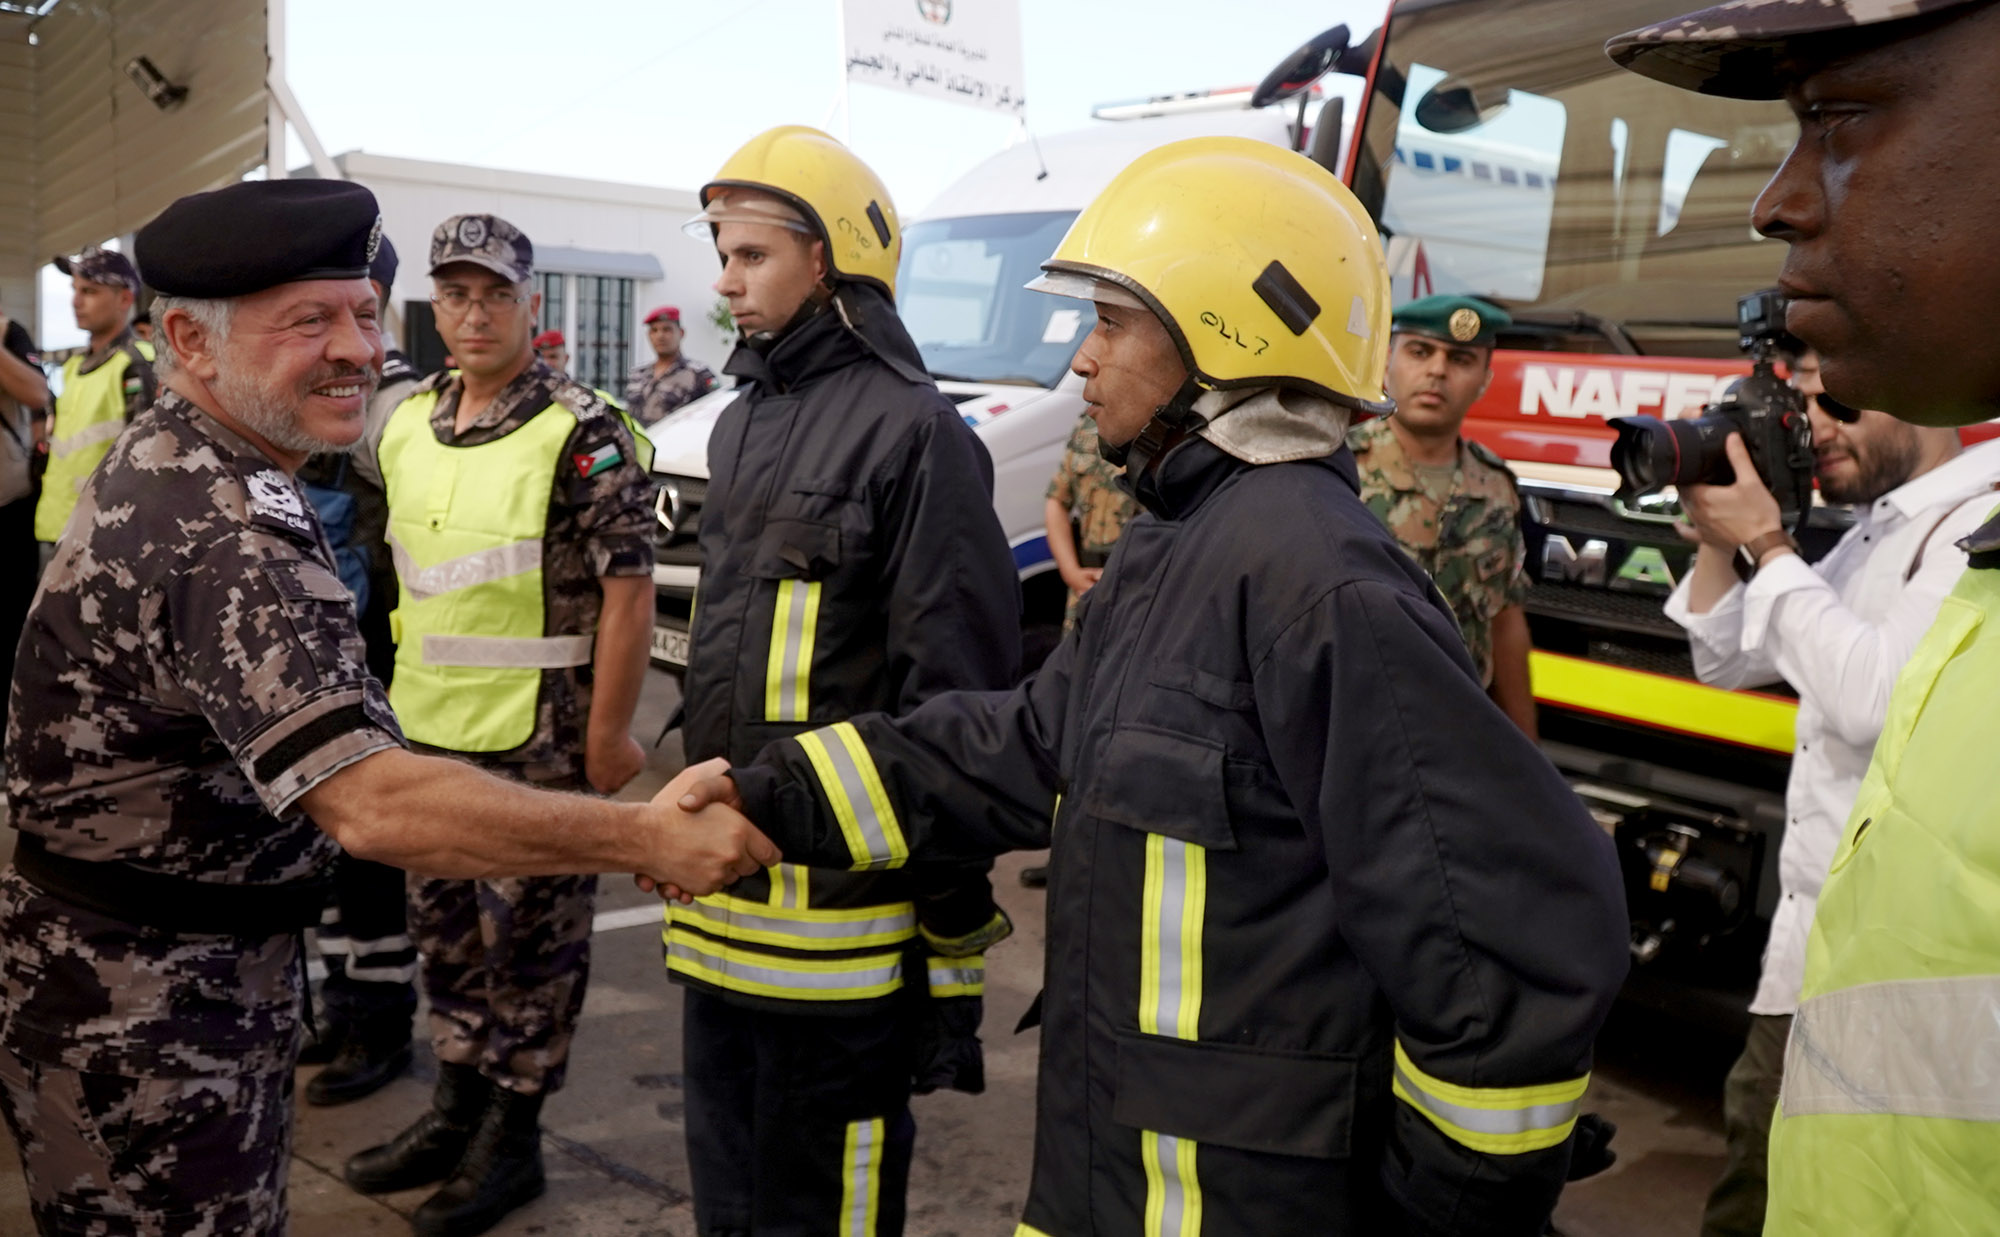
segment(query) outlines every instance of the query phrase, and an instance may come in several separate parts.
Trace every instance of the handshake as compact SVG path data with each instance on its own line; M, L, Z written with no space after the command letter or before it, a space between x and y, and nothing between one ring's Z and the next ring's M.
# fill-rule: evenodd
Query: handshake
M652 807L662 810L670 823L651 848L650 872L638 872L633 879L639 888L685 904L781 861L779 849L741 813L742 804L725 759L717 758L684 769L652 801Z

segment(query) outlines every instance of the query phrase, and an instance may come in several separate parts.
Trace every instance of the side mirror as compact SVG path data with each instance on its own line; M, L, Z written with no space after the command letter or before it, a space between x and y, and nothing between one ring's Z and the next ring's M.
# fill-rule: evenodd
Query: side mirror
M1311 137L1309 157L1337 177L1341 175L1342 138L1344 115L1344 99L1337 96L1327 99L1318 115Z
M1448 77L1431 88L1417 104L1414 113L1417 122L1428 131L1445 135L1459 134L1489 122L1506 109L1510 101L1506 87L1481 92L1462 79Z
M1336 61L1349 45L1349 28L1344 23L1321 33L1297 49L1266 76L1253 92L1250 102L1251 108L1261 108L1302 94L1336 65Z

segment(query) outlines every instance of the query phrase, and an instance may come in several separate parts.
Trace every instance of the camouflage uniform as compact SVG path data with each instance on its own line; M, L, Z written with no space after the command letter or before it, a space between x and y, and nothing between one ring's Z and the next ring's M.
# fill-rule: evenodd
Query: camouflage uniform
M490 880L428 880L411 877L411 931L422 958L423 987L430 1002L433 1047L440 1061L477 1066L498 1084L523 1093L554 1091L563 1081L569 1044L585 993L596 877L561 876ZM553 635L594 631L602 601L600 576L651 576L653 487L623 420L613 415L581 421L560 456L543 550L545 629ZM587 666L543 671L535 731L521 747L501 754L460 754L492 772L552 789L582 789L591 671ZM454 428L462 387L454 373L433 374L412 394L440 393L429 422L439 441L468 447L495 440L525 425L565 391L568 397L596 397L536 360L461 434ZM620 463L588 477L579 461L609 443L618 448Z
M1136 500L1121 486L1124 470L1104 459L1099 452L1095 422L1087 415L1081 416L1066 445L1064 456L1045 494L1071 510L1078 525L1077 554L1083 567L1103 567L1113 546L1139 509ZM1072 592L1065 615L1065 631L1073 626L1079 598Z
M1387 418L1363 423L1350 431L1347 443L1356 456L1363 501L1402 546L1431 576L1457 618L1482 684L1490 686L1493 676L1492 622L1501 611L1525 601L1529 585L1514 477L1500 458L1482 445L1462 438L1446 496L1441 500L1428 493L1393 432Z
M345 766L402 741L383 691L367 671L352 605L336 577L317 521L297 486L252 445L170 391L132 423L91 480L35 600L21 646L6 742L13 824L56 854L226 885L277 885L318 874L337 850L297 809L298 797ZM24 1163L37 1223L47 1233L282 1233L302 968L295 938L191 935L135 926L42 890L10 868L0 879L0 1085Z
M654 361L639 365L628 374L625 393L628 411L640 425L649 426L664 418L671 411L716 388L718 381L715 372L681 354L664 375L654 375Z

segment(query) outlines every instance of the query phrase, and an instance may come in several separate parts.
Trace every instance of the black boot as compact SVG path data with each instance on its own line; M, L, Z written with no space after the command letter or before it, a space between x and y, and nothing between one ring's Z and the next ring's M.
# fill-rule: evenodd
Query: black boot
M495 1087L483 1119L453 1177L411 1215L412 1228L417 1237L469 1237L486 1232L510 1212L540 1196L546 1187L540 1144L539 1114L543 1099L542 1094L526 1095Z
M343 1172L348 1184L364 1194L377 1194L409 1189L450 1178L464 1156L494 1088L473 1066L442 1064L431 1109L389 1142L358 1153L348 1159Z
M319 1026L315 1035L306 1039L303 1043L296 1062L297 1066L325 1065L331 1062L338 1053L345 1037L345 1027L330 1021Z
M371 1020L351 1028L328 1067L312 1078L306 1088L306 1101L313 1106L333 1106L358 1100L381 1089L408 1069L412 1060L410 1015L402 1014L392 1019Z

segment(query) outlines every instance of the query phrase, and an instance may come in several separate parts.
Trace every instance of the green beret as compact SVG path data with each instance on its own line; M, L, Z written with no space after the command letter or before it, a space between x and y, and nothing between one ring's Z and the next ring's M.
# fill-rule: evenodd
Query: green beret
M1406 303L1395 311L1392 321L1392 334L1415 334L1455 344L1494 347L1497 331L1513 324L1511 317L1498 307L1478 298L1452 295L1436 295Z

